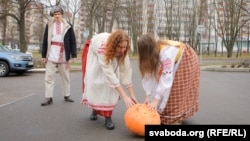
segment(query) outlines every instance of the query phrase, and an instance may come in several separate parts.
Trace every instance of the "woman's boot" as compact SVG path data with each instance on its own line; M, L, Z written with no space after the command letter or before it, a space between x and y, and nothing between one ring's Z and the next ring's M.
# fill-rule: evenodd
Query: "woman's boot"
M97 118L97 112L96 114L95 110L93 110L91 115L90 116L90 120L96 120Z
M106 128L110 130L114 129L114 125L112 121L111 117L106 117L105 120L105 124Z

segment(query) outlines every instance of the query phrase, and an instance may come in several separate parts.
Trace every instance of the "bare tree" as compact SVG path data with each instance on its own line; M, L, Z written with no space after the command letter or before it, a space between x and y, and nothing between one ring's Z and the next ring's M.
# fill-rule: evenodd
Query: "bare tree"
M22 52L26 52L27 50L27 48L25 36L25 14L27 10L27 6L33 1L31 0L17 0L19 1L11 0L13 1L9 1L11 6L9 7L10 9L5 12L7 13L1 13L1 15L0 17L8 17L6 16L13 18L17 23L17 25L19 33L19 41L20 51Z
M166 13L165 15L167 20L166 29L166 33L165 33L168 39L175 40L177 40L178 42L180 35L181 19L181 10L183 10L179 7L182 6L178 3L180 3L180 0L175 0L167 1L169 0L164 0L166 7L165 11Z
M28 23L26 20L26 25L27 31L29 31L26 36L27 40L27 44L32 44L38 46L40 50L41 49L42 41L43 37L44 29L46 22L44 22L44 19L50 20L49 19L50 16L49 16L44 12L47 6L39 2L34 2L28 6L29 10L29 11L26 15L26 17L29 17Z
M124 8L122 7L123 3L122 5L121 1L117 0L112 0L113 7L111 11L113 11L112 14L111 19L109 23L109 25L110 25L108 30L106 31L111 32L113 28L114 22L118 22L119 18L124 16L123 15Z
M180 41L187 43L193 47L196 50L200 39L198 37L196 32L196 28L198 24L201 24L201 20L202 14L201 6L199 6L196 0L164 0L165 10L166 24L165 31L165 35L168 39Z
M2 40L2 44L5 45L6 43L6 34L7 20L7 16L5 16L9 8L8 9L9 5L9 1L7 1L1 0L0 3L1 9L0 7L1 11L1 15L0 19L2 32L2 38L3 36Z
M213 22L213 27L214 27L217 34L222 40L222 44L224 45L227 50L227 57L230 58L232 57L233 49L234 46L237 41L237 38L241 36L240 33L239 35L241 29L250 19L246 17L244 20L245 9L245 0L227 0L229 1L221 0L213 0L213 4L215 11L216 9L216 14L217 20Z
M96 20L98 30L96 31L100 32L104 32L105 30L105 25L106 25L108 21L107 21L108 19L107 18L108 14L107 16L108 13L112 14L112 9L113 7L112 0L104 0L106 1L101 1L100 6L99 4L98 9L95 14L95 22Z
M201 39L199 37L201 36L197 36L196 29L197 26L201 24L203 24L201 19L202 15L202 8L201 4L197 3L197 0L193 0L185 1L186 0L182 1L186 3L184 9L189 10L186 12L187 16L186 14L187 19L184 21L186 21L184 31L188 38L185 39L187 39L186 42L187 43L192 46L195 50L198 50L198 44L200 43ZM201 45L199 48L199 53L201 49Z
M74 15L70 16L72 15L65 16L69 19L68 20L73 26L74 28L74 25L77 14L79 11L81 7L80 2L80 0L63 0L61 1L65 4L66 10L67 11L71 11L67 14L71 14L71 13Z
M127 18L127 22L129 34L131 38L133 50L133 55L137 54L137 40L142 33L143 35L143 25L145 21L141 19L142 14L141 12L147 9L143 9L143 2L145 1L141 0L137 1L133 0L126 0L124 4L121 5L123 5L125 10L125 14ZM145 30L147 30L146 28Z
M82 5L84 6L85 10L84 12L88 13L86 14L88 17L86 21L85 20L86 24L86 28L88 29L89 33L88 38L92 37L95 31L94 29L95 21L95 15L98 11L98 9L101 5L102 4L102 0L81 0Z

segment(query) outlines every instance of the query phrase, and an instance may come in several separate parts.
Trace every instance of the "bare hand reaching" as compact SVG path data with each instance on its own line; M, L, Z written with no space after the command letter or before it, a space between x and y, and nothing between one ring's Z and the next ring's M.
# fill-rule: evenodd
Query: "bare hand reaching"
M155 99L153 101L148 104L149 108L155 110L157 110L157 105L158 107L159 100Z
M125 102L127 108L128 108L134 105L135 104L136 104L131 98L127 96L127 97L124 98L124 102Z

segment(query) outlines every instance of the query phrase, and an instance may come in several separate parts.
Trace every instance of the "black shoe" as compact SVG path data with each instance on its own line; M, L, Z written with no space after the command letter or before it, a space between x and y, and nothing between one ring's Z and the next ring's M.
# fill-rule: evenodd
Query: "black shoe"
M44 106L49 105L53 103L53 99L51 98L46 98L44 102L41 103L41 106Z
M69 96L64 96L64 100L67 102L74 102L74 100L70 99Z
M106 117L105 120L105 124L106 128L110 130L114 129L114 125L112 121L111 117Z
M90 120L96 120L97 118L97 113L93 110L91 115L90 116Z

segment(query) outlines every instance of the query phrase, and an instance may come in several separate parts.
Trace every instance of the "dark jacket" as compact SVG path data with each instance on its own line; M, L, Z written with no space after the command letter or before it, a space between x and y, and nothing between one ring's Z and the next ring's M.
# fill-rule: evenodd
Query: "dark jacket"
M76 40L73 28L72 27L69 23L64 20L63 21L64 25L63 29L64 45L66 61L69 61L71 57L72 58L77 58ZM51 46L52 31L53 23L55 21L50 21L46 26L43 39L42 52L41 51L42 57L43 58L48 58L49 51Z

